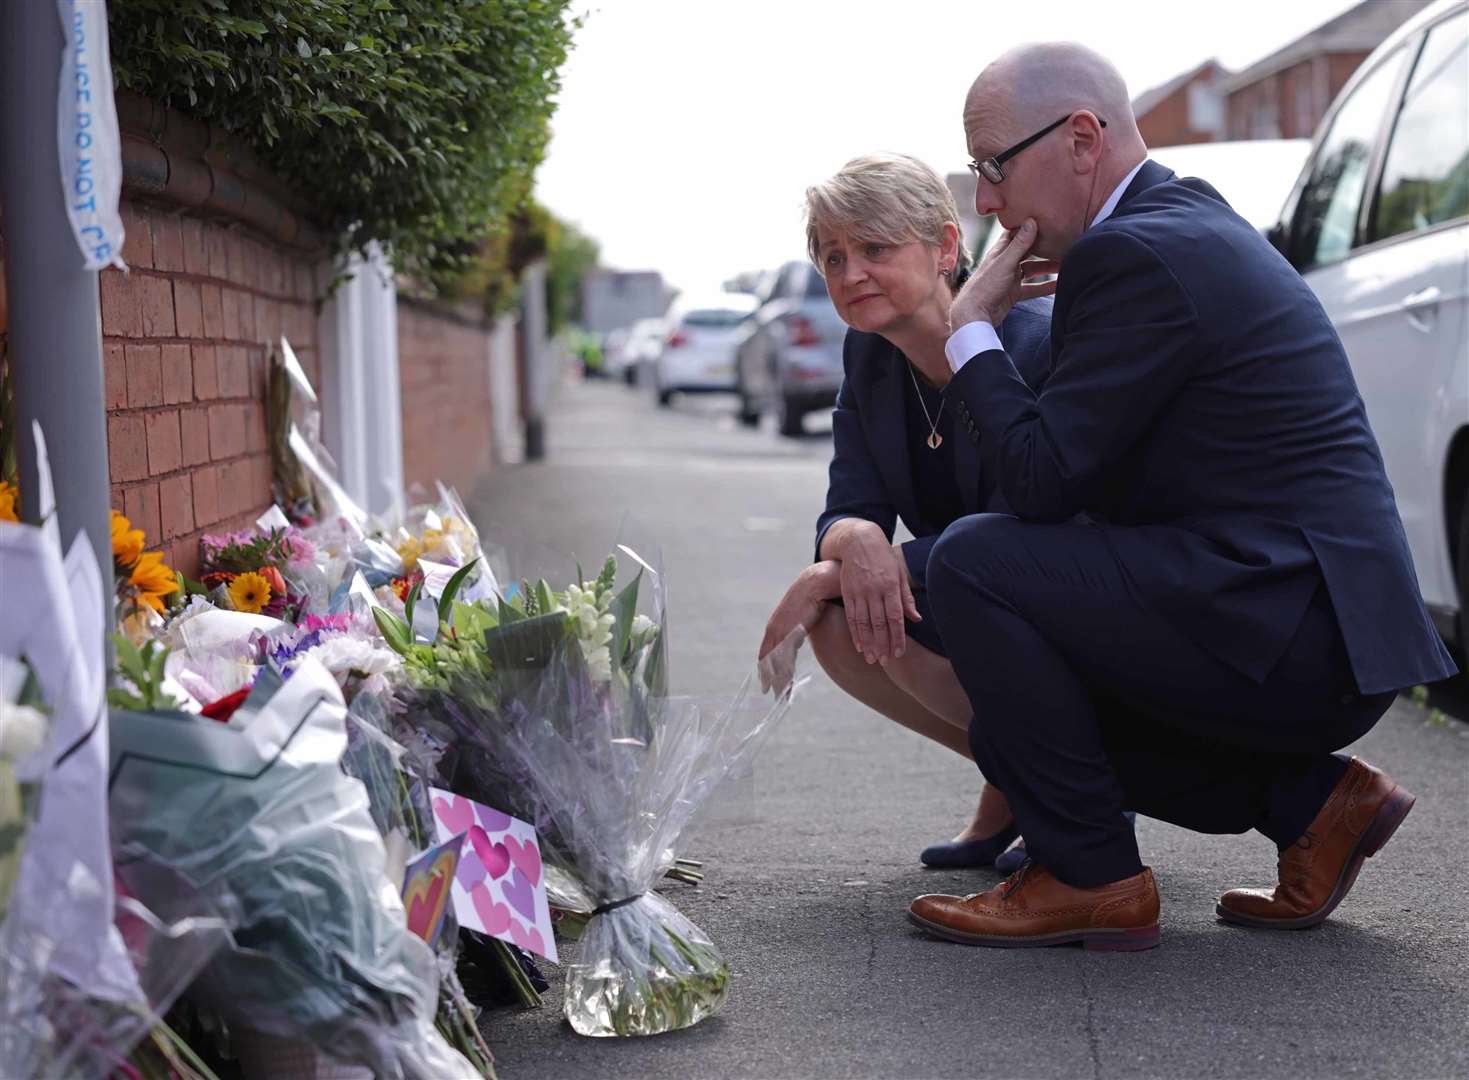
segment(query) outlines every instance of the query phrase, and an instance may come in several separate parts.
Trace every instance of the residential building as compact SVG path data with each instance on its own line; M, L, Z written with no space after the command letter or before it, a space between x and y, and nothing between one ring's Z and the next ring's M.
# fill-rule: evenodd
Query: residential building
M1139 95L1132 103L1140 132L1149 147L1168 146L1216 141L1225 138L1225 114L1222 87L1231 74L1212 58L1188 71Z
M1337 93L1369 52L1431 0L1365 0L1223 82L1228 139L1310 138Z

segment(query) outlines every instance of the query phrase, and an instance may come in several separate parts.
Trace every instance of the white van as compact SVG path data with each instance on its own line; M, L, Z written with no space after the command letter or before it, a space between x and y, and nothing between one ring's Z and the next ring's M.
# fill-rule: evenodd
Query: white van
M1339 94L1315 135L1310 156L1270 238L1317 294L1345 346L1396 495L1425 602L1446 639L1469 652L1469 338L1469 0L1439 0L1405 24L1367 58Z

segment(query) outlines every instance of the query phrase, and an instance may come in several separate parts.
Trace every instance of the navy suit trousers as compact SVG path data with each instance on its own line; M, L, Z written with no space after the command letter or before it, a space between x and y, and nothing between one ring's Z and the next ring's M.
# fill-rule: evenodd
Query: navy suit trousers
M1260 684L1191 642L1141 600L1109 543L1110 525L1025 523L1003 514L965 517L949 526L932 550L926 573L929 597L947 653L974 709L969 741L981 772L1007 796L1032 857L1069 885L1091 887L1126 878L1142 870L1134 834L1119 812L1131 810L1197 831L1227 834L1257 829L1283 848L1302 835L1345 770L1345 759L1333 753L1369 730L1392 703L1393 693L1359 695L1327 590L1319 586L1282 659Z

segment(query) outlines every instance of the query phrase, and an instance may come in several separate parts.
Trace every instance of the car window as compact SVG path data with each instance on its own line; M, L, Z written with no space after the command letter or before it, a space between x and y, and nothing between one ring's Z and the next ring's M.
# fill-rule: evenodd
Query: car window
M804 275L802 266L798 264L786 266L782 273L776 296L782 299L801 295Z
M813 269L807 275L806 281L805 296L809 299L828 297L828 292L825 279Z
M1368 239L1376 240L1411 232L1469 214L1469 73L1469 12L1443 22L1431 30L1413 72L1389 145Z
M685 315L682 321L686 326L719 328L735 326L740 323L745 316L744 312L719 309L708 309L691 311Z
M1355 243L1356 227L1372 152L1391 95L1397 84L1409 51L1400 47L1359 84L1337 112L1312 164L1311 173L1299 199L1292 232L1291 261L1302 270L1346 256Z

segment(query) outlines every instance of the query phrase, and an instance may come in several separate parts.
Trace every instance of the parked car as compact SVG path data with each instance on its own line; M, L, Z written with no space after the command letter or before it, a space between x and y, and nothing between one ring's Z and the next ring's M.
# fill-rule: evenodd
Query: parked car
M842 349L846 327L832 306L823 278L808 261L791 261L769 275L763 285L758 309L742 335L737 354L737 389L740 396L739 419L753 427L764 413L774 412L782 435L799 435L805 414L834 406L843 375Z
M1469 653L1469 362L1469 76L1469 1L1440 0L1408 21L1371 53L1340 92L1313 139L1312 151L1270 239L1312 286L1343 341L1393 484L1425 601L1446 639Z
M1206 181L1218 191L1238 214L1264 233L1274 225L1310 151L1311 140L1302 138L1250 140L1149 148L1149 157L1171 169L1181 177L1197 177Z
M589 369L589 374L599 377L614 378L622 376L626 363L626 349L629 338L629 330L625 327L619 327L608 332L602 340L601 363L594 369Z
M1311 139L1263 139L1226 142L1191 144L1149 148L1148 157L1171 169L1181 177L1197 177L1206 181L1217 190L1237 213L1264 234L1279 222L1281 210L1297 179L1311 149ZM1006 234L1002 228L990 227L977 246L982 255ZM984 224L993 221L993 217L985 217Z
M662 350L667 330L667 325L664 318L642 318L632 325L624 351L624 366L622 370L624 381L630 386L635 386L644 380L644 372L651 372Z
M735 351L741 323L755 311L756 299L748 294L721 293L713 296L677 304L669 322L670 328L654 367L654 385L659 404L667 406L675 392L730 392L735 390Z

